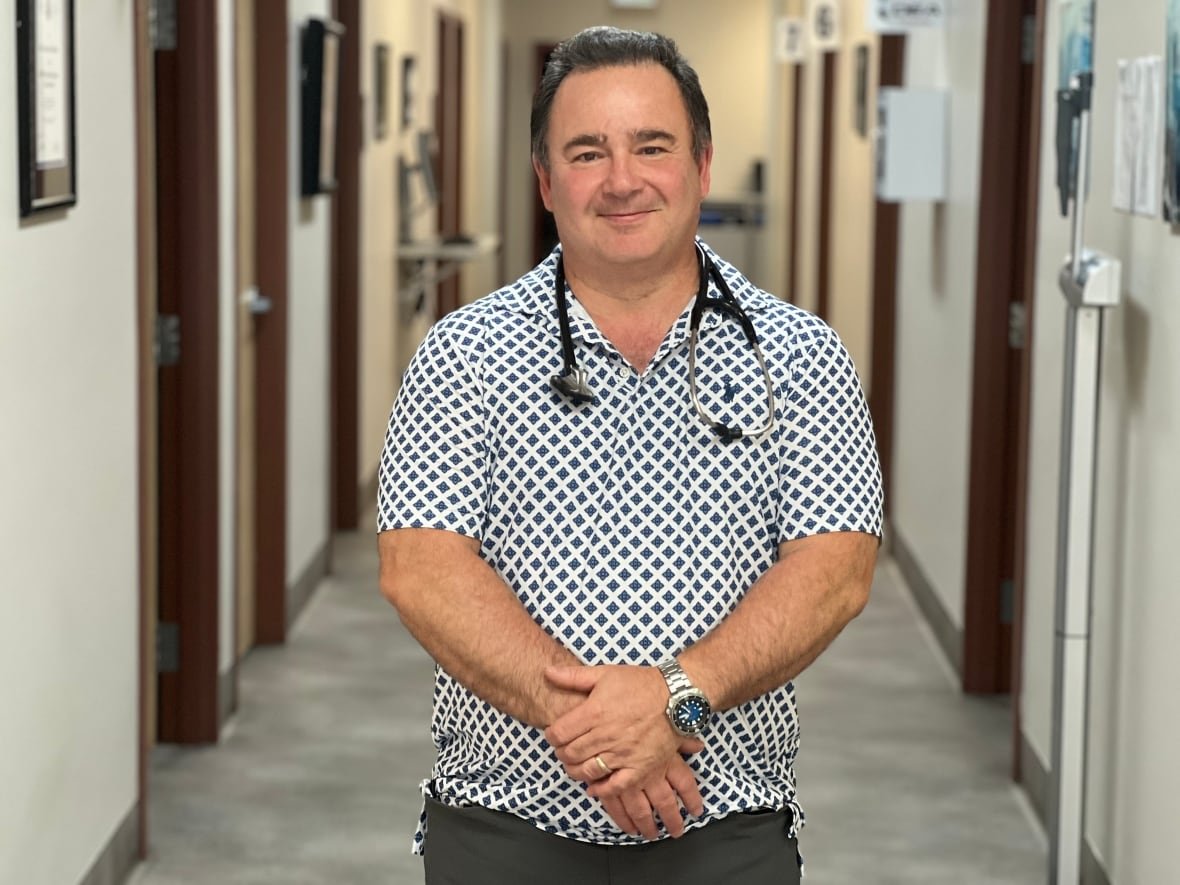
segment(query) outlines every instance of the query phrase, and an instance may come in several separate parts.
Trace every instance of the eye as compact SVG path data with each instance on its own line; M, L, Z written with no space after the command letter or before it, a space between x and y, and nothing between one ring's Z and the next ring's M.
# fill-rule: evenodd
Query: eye
M644 156L655 156L660 154L667 153L666 148L658 145L647 145L640 148L639 153Z
M571 158L571 162L576 163L586 163L591 162L599 158L602 155L596 151L587 151L577 154Z

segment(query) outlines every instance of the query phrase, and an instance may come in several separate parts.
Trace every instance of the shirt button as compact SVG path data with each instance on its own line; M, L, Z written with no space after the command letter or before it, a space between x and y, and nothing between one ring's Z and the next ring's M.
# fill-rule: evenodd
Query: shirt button
M620 379L627 379L630 374L630 370L625 366L622 366L617 369L617 373Z

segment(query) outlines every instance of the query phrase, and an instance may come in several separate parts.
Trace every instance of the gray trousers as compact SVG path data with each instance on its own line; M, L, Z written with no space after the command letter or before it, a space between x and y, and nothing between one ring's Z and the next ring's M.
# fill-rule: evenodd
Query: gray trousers
M425 850L425 880L428 885L651 885L798 885L800 877L796 840L787 836L789 812L734 814L677 838L639 845L607 846L585 843L545 833L513 815L475 807L452 808L428 799Z

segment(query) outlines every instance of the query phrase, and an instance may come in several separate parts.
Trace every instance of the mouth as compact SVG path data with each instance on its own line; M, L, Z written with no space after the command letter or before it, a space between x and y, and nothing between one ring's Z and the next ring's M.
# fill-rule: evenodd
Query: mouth
M626 223L636 221L654 212L656 210L635 210L626 212L600 212L599 215L609 221L620 223Z

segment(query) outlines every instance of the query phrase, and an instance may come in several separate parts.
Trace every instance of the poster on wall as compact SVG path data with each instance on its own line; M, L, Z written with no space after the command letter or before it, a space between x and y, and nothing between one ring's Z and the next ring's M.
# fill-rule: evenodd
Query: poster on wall
M895 34L902 33L918 28L939 27L944 26L946 12L944 0L865 0L866 8L866 29L872 32Z
M1180 225L1180 0L1169 0L1166 31L1167 39L1164 76L1166 84L1165 143L1163 211L1165 219L1174 225Z
M1058 89L1068 89L1074 76L1078 74L1092 71L1093 24L1094 18L1093 0L1060 0L1060 15L1061 27L1059 47L1059 66Z

